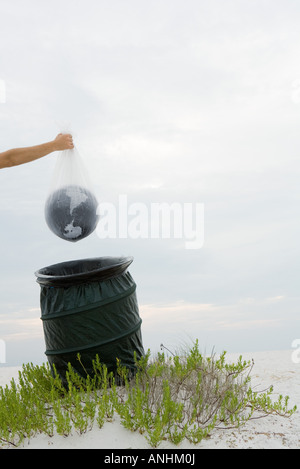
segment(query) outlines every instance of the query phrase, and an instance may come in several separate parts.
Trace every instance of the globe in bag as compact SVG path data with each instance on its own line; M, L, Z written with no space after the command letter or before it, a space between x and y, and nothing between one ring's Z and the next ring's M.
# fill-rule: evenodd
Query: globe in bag
M89 190L84 187L76 185L67 185L51 193L46 202L45 207L45 217L47 225L52 232L59 237L67 241L76 242L90 235L95 229L99 220L97 213L98 202L96 198Z

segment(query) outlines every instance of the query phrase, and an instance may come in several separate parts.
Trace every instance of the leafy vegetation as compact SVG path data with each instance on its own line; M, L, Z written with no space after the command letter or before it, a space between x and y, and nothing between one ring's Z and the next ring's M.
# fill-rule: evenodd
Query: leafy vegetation
M184 439L196 444L216 429L237 428L251 419L272 415L289 417L296 411L296 407L289 409L289 397L280 396L275 402L272 398L273 387L261 392L254 392L251 387L251 371L254 364L250 361L246 362L240 357L237 363L227 363L225 351L220 357L204 357L199 351L197 341L187 353L168 357L162 352L152 359L150 351L140 360L136 362L137 372L133 379L128 380L128 371L118 363L116 376L108 372L106 366L96 357L93 363L94 375L82 379L69 364L67 374L68 387L64 387L60 378L56 372L52 375L49 365L35 366L31 364L23 365L17 384L13 379L10 384L0 389L0 447L19 446L23 441L43 432L51 437L55 434L67 436L74 432L85 433L97 425L101 428L105 422L114 420L115 413L119 415L123 426L132 431L138 431L145 436L151 447L157 447L162 440L168 440L176 445L180 444Z

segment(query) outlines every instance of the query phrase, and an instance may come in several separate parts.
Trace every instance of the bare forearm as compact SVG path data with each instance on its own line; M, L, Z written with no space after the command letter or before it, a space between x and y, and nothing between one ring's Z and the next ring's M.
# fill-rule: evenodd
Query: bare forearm
M20 148L8 150L7 155L11 166L15 166L33 161L49 154L56 150L55 141L51 141L40 145L30 147Z
M55 151L61 151L74 148L72 137L70 134L59 134L54 140L46 143L34 146L29 147L12 149L0 154L0 169L8 167L15 166L30 162L38 159L51 153Z

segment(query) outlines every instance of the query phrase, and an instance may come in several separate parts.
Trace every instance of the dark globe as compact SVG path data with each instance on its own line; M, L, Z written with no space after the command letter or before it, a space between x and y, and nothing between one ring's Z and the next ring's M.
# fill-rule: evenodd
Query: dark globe
M52 193L48 198L45 205L45 217L47 225L54 234L63 239L72 242L78 241L90 235L96 228L99 218L97 214L97 209L98 203L96 197L90 191L83 187L74 185L70 185L61 188Z

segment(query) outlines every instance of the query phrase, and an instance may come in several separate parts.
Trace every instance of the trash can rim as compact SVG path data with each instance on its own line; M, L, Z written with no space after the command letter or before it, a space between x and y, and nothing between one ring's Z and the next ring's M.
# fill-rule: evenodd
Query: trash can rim
M37 277L37 281L43 283L43 281L49 282L53 281L66 280L87 279L94 276L98 276L102 274L109 274L109 270L113 273L117 271L119 274L123 271L132 263L134 258L131 256L124 257L120 256L121 257L104 256L106 257L100 257L88 258L76 260L66 261L54 264L40 269L35 272L35 276ZM56 269L63 268L63 266L70 266L78 264L79 262L86 263L99 262L104 260L107 261L116 261L111 264L85 271L86 272L70 273L60 275L56 275L44 273L42 272L52 269Z

